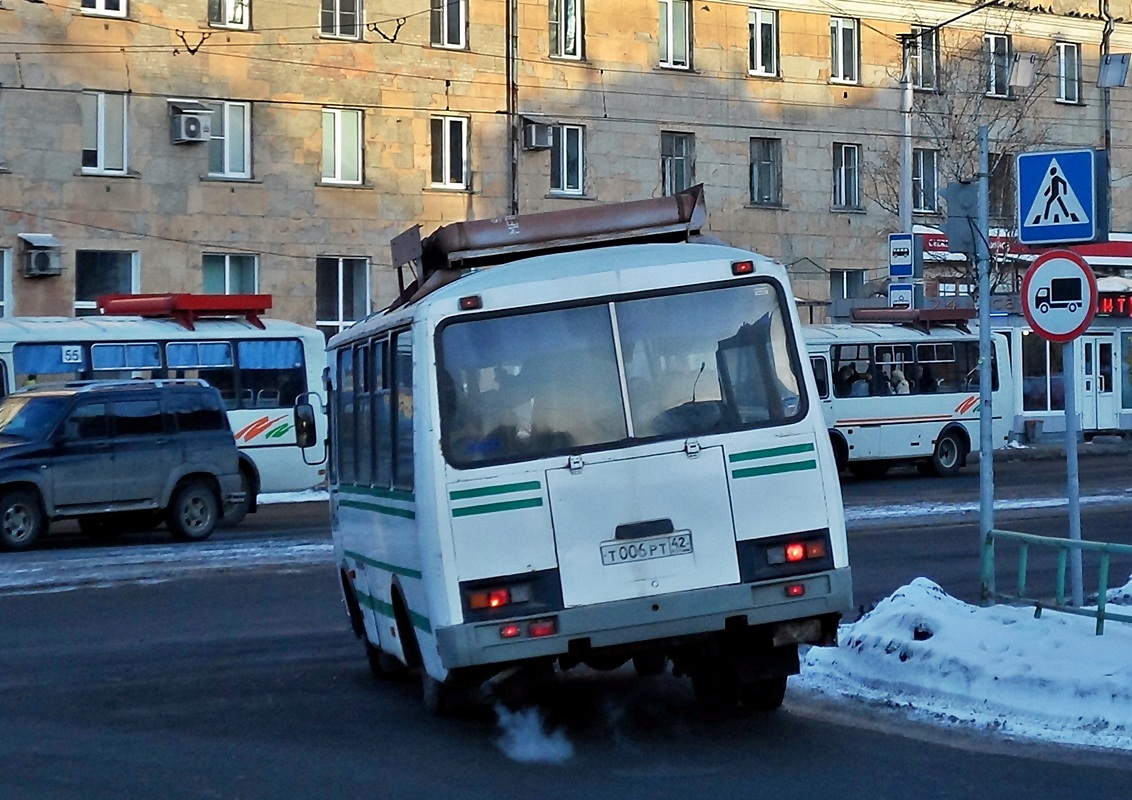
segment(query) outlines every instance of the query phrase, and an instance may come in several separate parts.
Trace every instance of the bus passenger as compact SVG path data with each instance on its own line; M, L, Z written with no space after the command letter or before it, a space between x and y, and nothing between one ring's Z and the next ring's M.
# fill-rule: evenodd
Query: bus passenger
M899 395L910 393L910 387L909 383L905 378L904 373L899 369L893 369L891 375L891 385L893 393Z

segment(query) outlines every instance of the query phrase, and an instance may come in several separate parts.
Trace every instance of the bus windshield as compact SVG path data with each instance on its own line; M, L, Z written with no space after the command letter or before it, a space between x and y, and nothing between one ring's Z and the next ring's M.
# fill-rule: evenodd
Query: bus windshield
M758 283L482 318L453 320L440 330L439 369L443 450L450 463L457 466L540 457L568 451L652 439L696 436L795 421L805 414L799 363L789 336L781 291L769 282Z

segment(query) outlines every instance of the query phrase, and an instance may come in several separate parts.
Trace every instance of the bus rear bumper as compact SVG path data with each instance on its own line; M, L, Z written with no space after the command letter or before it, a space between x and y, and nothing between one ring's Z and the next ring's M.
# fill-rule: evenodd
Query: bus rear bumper
M803 621L838 615L852 608L851 571L848 567L815 574L765 582L722 586L566 609L543 615L438 627L435 633L441 661L446 669L506 663L565 655L580 648L597 649L639 645L719 632L738 623L753 626ZM786 587L805 586L802 596L789 596ZM553 619L553 634L533 636L531 630L544 631ZM803 626L780 626L787 639L793 630L803 630ZM781 644L813 642L804 635Z

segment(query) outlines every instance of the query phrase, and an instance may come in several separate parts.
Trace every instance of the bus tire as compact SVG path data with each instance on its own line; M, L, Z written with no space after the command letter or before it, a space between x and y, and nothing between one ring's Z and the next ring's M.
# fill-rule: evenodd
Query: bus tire
M735 710L740 700L740 686L732 665L724 659L712 658L701 662L692 673L691 677L695 697L701 708L711 713L727 713Z
M22 551L32 548L46 529L45 518L36 495L31 492L22 490L15 490L4 493L0 500L0 549L12 551Z
M740 685L739 690L740 701L746 710L765 713L775 711L782 705L787 687L787 675L773 678L762 679L746 682Z
M844 438L838 434L830 433L830 440L835 460L836 467L839 472L844 470L849 462L848 446Z
M186 481L175 489L167 511L167 524L173 536L177 541L190 542L204 541L211 535L219 518L219 503L215 490L203 480L192 479Z
M931 468L937 477L952 477L958 474L966 459L966 448L965 437L955 429L949 429L943 431L936 440L931 460Z
M383 681L395 680L403 676L407 671L405 665L393 656L387 653L379 647L367 640L365 642L365 650L368 664L371 672L376 679Z

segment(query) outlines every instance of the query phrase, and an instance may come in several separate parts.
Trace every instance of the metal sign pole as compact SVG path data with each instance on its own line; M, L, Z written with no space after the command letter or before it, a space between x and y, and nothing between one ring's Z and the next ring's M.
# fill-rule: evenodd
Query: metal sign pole
M1065 388L1065 447L1067 462L1067 489L1070 541L1081 541L1078 454L1077 442L1079 429L1076 396L1075 346L1076 340L1067 342L1063 350L1063 381ZM1082 553L1079 548L1072 548L1070 555L1070 576L1072 604L1077 607L1083 606L1083 592Z
M979 335L979 350L980 444L980 553L985 546L987 537L994 526L994 489L992 387L992 342L990 324L990 275L991 263L989 246L989 128L983 125L978 132L980 154L978 226L976 244L979 302L978 313Z

